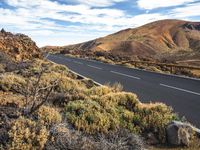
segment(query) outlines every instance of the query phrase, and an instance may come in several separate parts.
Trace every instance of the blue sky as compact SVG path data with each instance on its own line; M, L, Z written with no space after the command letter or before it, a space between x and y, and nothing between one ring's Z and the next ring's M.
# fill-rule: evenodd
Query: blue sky
M104 36L126 28L133 28L154 21L164 19L178 19L194 21L200 21L200 0L0 0L0 27L15 33L23 33L28 35L36 42L38 46L53 45L67 45L87 41L95 38Z

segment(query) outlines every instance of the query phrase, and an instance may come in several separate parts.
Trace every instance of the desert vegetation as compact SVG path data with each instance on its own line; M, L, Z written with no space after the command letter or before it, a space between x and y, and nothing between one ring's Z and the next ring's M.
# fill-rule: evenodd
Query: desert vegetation
M19 56L17 60L14 54L10 55L10 51L5 51L0 52L0 149L17 150L26 150L31 149L38 150L43 149L52 150L56 149L60 150L64 149L71 150L113 150L117 149L124 150L139 150L148 149L150 145L159 145L164 146L168 145L167 132L167 128L170 123L175 120L180 120L177 114L173 112L172 108L161 103L141 103L136 95L133 93L124 92L121 84L99 86L95 85L93 81L89 79L82 79L70 71L67 67L49 62L44 58L28 55ZM181 136L179 146L185 146L190 147L190 144L196 139L196 134L190 126L186 128L180 128L180 134L177 136ZM0 36L9 36L9 39L18 40L18 36L26 38L22 35L13 35L2 30ZM191 136L191 141L188 135L188 131L192 131ZM198 144L193 144L196 149L200 148ZM21 45L26 44L26 40L30 40L27 36L25 42ZM185 137L187 141L184 143ZM3 42L8 43L8 41Z
M81 149L85 150L102 149L108 150L113 149L143 149L148 147L148 134L154 135L159 144L164 144L167 142L166 133L166 126L173 120L179 120L178 116L173 112L172 108L160 103L151 103L145 104L140 102L136 95L132 93L124 92L122 86L118 84L102 86L98 86L91 84L92 80L82 79L78 79L77 75L70 72L65 66L54 64L42 59L34 59L26 62L26 65L20 66L11 71L4 70L0 76L0 109L1 113L0 122L0 143L1 149Z

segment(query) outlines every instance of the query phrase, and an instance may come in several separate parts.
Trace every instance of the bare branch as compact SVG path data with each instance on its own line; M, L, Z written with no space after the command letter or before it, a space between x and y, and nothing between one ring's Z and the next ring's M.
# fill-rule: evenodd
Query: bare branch
M59 83L61 79L57 79L49 83L48 85L44 86L44 85L42 86L40 82L41 82L42 75L44 74L47 69L47 67L45 71L45 69L42 69L38 76L36 81L31 83L32 82L27 81L27 87L25 92L23 92L25 97L25 100L24 115L30 115L32 114L39 109L42 105L48 101L50 95L54 89ZM61 77L62 79L62 76Z

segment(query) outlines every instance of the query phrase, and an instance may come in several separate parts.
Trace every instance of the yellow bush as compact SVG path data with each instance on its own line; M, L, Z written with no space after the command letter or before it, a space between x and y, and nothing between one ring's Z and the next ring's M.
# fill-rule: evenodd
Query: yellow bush
M134 133L137 133L138 134L142 132L141 128L136 124L134 124L134 119L136 115L137 117L137 114L136 114L131 111L125 109L121 109L119 114L120 116L120 124L122 127L131 131Z
M136 95L131 93L123 92L120 92L116 93L110 93L98 99L100 104L104 106L105 107L110 106L114 107L118 106L122 106L126 108L126 109L133 110L135 109L137 104L139 104L139 101Z
M132 112L136 107L136 105L140 103L139 102L136 95L129 93L124 92L120 92L118 93L110 93L104 96L100 97L93 98L93 100L76 101L68 103L66 107L66 113L67 117L72 124L77 128L85 131L89 133L102 132L107 132L110 130L114 130L118 128L119 126L128 128L129 129L136 132L139 132L139 129L134 126L133 121L134 113ZM92 94L96 94L98 93L94 93ZM101 89L100 87L98 90Z
M140 102L135 94L124 92L119 92L115 93L108 91L104 92L100 87L92 90L92 94L96 94L95 98L93 95L90 96L91 100L80 100L69 102L66 106L65 112L68 119L70 123L74 125L77 129L82 130L88 133L104 132L108 132L110 130L114 130L120 127L128 129L135 133L146 133L151 132L155 133L160 141L164 141L166 139L165 135L165 128L168 123L175 119L176 119L176 115L172 113L172 109L163 104L159 103L152 104L152 103L148 104L144 104ZM99 93L96 91L100 91ZM102 96L98 96L98 94Z
M118 120L120 119L116 118L119 116L114 116L110 113L106 112L106 110L101 107L97 102L91 100L87 100L83 101L79 100L80 101L69 102L66 107L66 115L69 121L79 130L83 130L87 132L88 133L107 132L110 130L112 130L118 128L119 123Z
M0 105L9 105L9 104L13 105L13 104L17 106L18 107L23 107L24 105L24 97L18 94L14 94L9 92L1 92L0 90Z
M137 112L139 116L140 121L139 126L141 126L142 130L150 131L155 132L156 132L157 135L159 140L162 142L165 142L166 138L165 128L167 124L173 120L175 120L177 119L177 115L173 113L172 112L172 108L165 105L166 104L158 103L153 103L148 104L140 104L138 107L138 112Z
M160 73L163 73L163 71L158 67L153 66L149 66L145 68L147 69L145 70L152 71Z
M62 79L59 85L60 90L65 92L74 91L81 91L85 89L86 87L84 84L79 81L76 81L67 77L66 77L62 78Z
M94 87L88 90L87 94L90 96L92 95L101 96L102 96L111 92L112 92L112 89L106 86L98 86Z
M16 150L20 150L37 149L43 149L45 144L47 141L49 133L48 132L44 126L40 126L37 122L31 120L23 117L18 118L20 119L15 120L12 124L11 130L9 131L9 135L11 139L11 142L9 146L9 149Z
M51 73L53 72L63 74L71 78L75 78L77 76L71 73L70 72L66 66L58 64L43 60L39 59L35 59L29 68L28 67L29 72L36 73L42 72L40 71L43 69L44 69L46 73Z
M25 78L22 77L22 76L12 73L4 73L6 74L2 74L0 77L0 89L2 89L4 91L11 91L18 92L21 90L19 89L25 88L26 84Z
M34 59L30 66L29 67L27 71L31 73L32 74L33 72L33 74L41 72L41 70L43 67L49 65L47 64L51 64L50 63L41 59Z
M114 93L115 92L121 92L123 89L123 85L119 83L113 83L115 84L111 85L111 87Z
M62 121L62 117L58 111L54 108L52 108L48 106L42 106L36 113L36 114L38 118L39 122L41 122L41 124L43 124L48 127L51 127L52 125L60 123Z
M0 64L0 73L4 73L5 71L5 66L2 64Z
M70 78L66 76L61 74L62 73L51 72L49 73L44 73L41 78L41 83L39 83L43 86L47 86L50 85L53 81L58 80L59 80L59 83L57 87L57 91L61 92L78 91L79 91L86 88L86 86L80 81L75 80Z

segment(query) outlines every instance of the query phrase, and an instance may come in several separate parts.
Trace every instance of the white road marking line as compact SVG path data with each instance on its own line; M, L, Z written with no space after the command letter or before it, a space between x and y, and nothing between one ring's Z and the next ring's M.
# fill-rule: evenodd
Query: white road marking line
M176 87L164 84L160 84L160 85L165 87L174 89L185 92L193 94L200 96L200 93L195 92L188 90Z
M81 64L82 66L83 63L76 61L72 61L77 64Z
M101 70L102 68L97 67L92 65L87 65L87 66L97 69Z
M115 74L116 74L128 77L140 80L140 78L138 77L133 76L121 73L120 72L110 71L111 72Z

